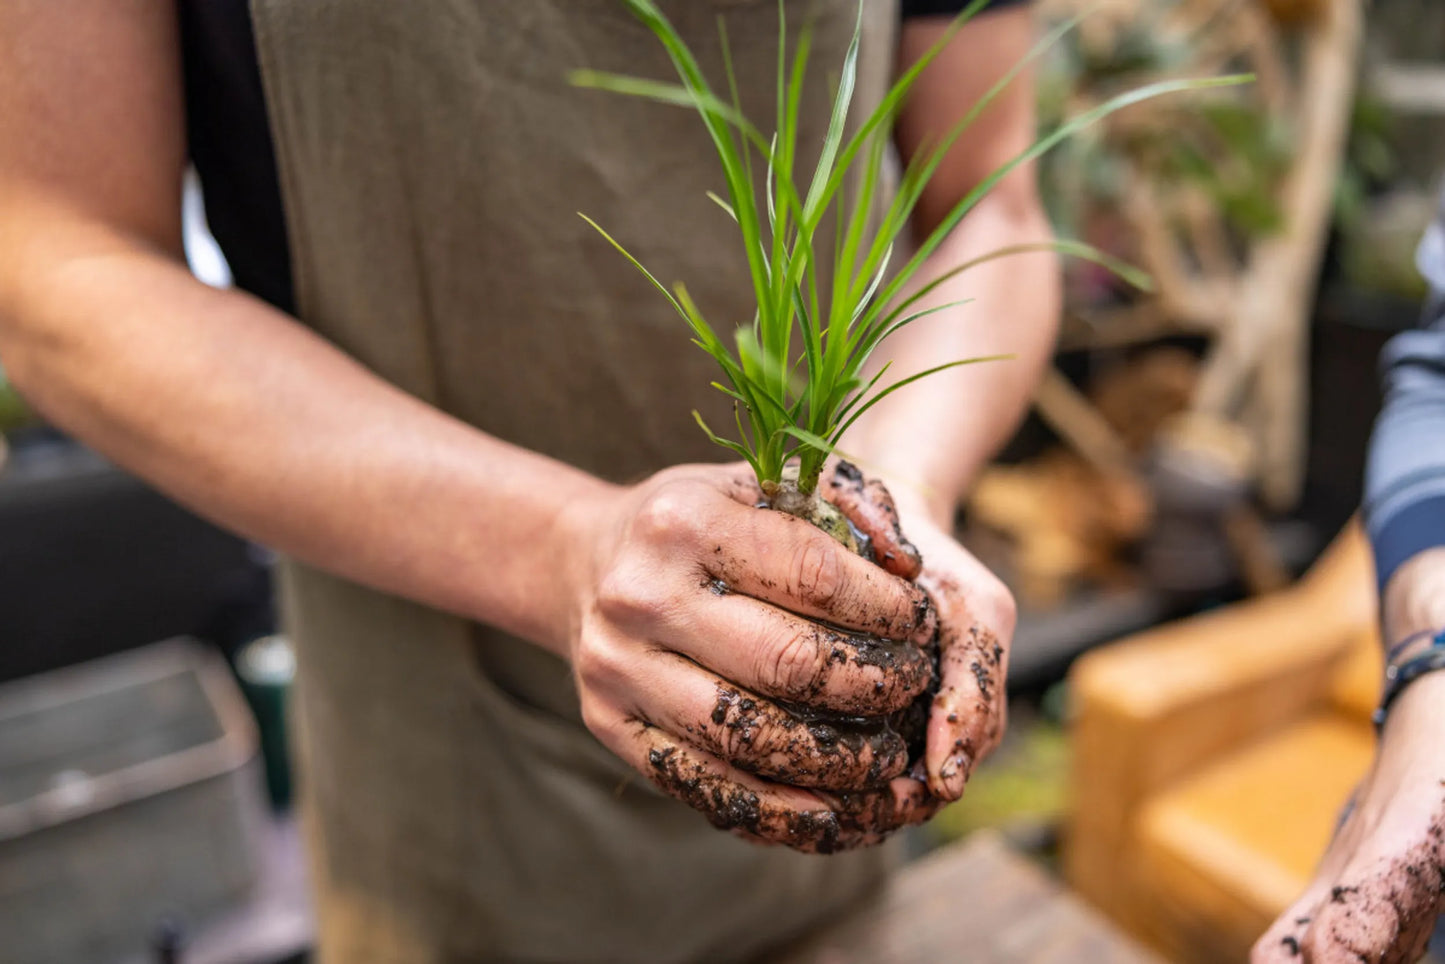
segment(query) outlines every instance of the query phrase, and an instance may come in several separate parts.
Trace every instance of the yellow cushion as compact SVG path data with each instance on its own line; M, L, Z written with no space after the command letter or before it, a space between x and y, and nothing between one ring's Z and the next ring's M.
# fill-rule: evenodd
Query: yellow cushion
M1350 647L1347 657L1337 669L1331 684L1331 699L1340 710L1352 718L1364 722L1369 721L1380 699L1382 686L1384 656L1378 632L1372 629L1360 633Z
M1143 882L1165 905L1154 938L1168 944L1178 960L1239 959L1255 938L1301 892L1329 841L1346 800L1370 764L1375 744L1369 725L1340 713L1326 712L1307 719L1202 769L1144 806L1138 835Z

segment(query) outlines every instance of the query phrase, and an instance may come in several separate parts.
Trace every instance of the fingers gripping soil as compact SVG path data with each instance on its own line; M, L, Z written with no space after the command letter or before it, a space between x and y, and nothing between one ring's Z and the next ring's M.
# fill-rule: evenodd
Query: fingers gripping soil
M932 641L938 621L926 592L848 551L806 521L756 507L756 493L719 467L693 466L666 471L624 493L601 519L573 631L570 653L585 724L606 746L671 794L733 832L807 850L827 852L876 842L905 823L925 819L937 805L922 782L902 777L922 724L906 731L895 723L922 697L937 675L934 654L915 641Z
M831 800L805 790L773 783L730 769L716 756L675 741L657 727L634 721L634 738L626 742L632 752L624 755L660 789L697 810L715 826L808 852L829 853L875 844L905 824L922 805L911 797L900 801L892 787L875 792L850 794L845 801Z
M854 554L810 523L787 514L738 506L723 516L727 528L720 530L702 561L709 574L733 590L812 619L822 619L837 626L899 640L917 637L931 617L927 596L913 585Z
M838 727L806 722L769 700L706 673L674 654L658 654L665 661L652 705L639 707L639 715L686 742L707 751L743 771L802 787L838 790L853 790L879 787L903 772L908 763L906 742L897 733L883 726Z
M637 646L634 635L603 627L586 634L587 645L575 649L573 659L585 725L599 736L629 716L648 720L680 741L706 749L742 769L801 786L854 789L876 786L903 771L907 765L907 741L880 719L895 708L905 706L929 684L933 665L910 643L888 643L896 669L887 671L876 664L879 657L847 642L829 641L836 634L747 598L706 594L709 614L690 623L704 630L691 638L696 645ZM796 714L733 680L749 678L757 655L786 647L755 636L771 617L822 655L807 660L810 673L796 675L816 705L826 701L817 694L830 694L834 703L852 710L847 715L872 719L819 721ZM740 621L736 627L715 617L734 605ZM718 646L723 639L748 640L747 646ZM603 741L617 751L615 735Z
M868 539L876 562L891 572L912 580L931 598L937 631L938 685L928 716L923 761L930 791L942 800L958 799L974 766L999 743L1006 720L1007 645L1016 619L1012 597L993 575L949 540L938 540L928 547L930 567L924 570L921 552L903 535L896 506L885 486L879 480L866 480L854 466L840 461L827 477L828 497Z
M933 664L920 646L845 631L813 622L746 596L739 595L710 579L696 580L682 592L672 592L640 567L619 568L607 576L597 595L597 612L609 630L585 632L588 643L573 653L574 665L584 685L591 685L592 647L604 636L654 641L744 688L778 699L815 705L852 716L886 715L904 707L933 682Z
M915 644L850 633L785 613L746 596L708 592L697 614L698 632L676 648L724 678L765 695L857 716L883 716L905 707L933 681L933 665L925 652ZM720 640L732 640L732 645L719 645Z
M910 581L916 579L922 570L923 561L917 548L904 537L893 498L882 481L875 479L866 481L857 467L846 461L839 461L829 475L827 496L870 541L874 561L888 572Z
M945 611L940 632L940 683L929 722L925 760L931 792L947 800L958 799L976 764L999 744L1006 722L1006 697L1007 651L994 630L968 610L961 587L947 577L931 581L930 588Z

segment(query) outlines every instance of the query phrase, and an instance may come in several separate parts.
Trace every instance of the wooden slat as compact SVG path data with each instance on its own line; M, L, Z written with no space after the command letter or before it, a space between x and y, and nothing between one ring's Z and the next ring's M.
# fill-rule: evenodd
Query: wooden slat
M1115 930L1031 862L1012 851L997 833L979 833L903 869L881 894L839 920L838 924L775 960L771 964L935 964L942 961L966 961L979 964L1145 964L1155 958Z

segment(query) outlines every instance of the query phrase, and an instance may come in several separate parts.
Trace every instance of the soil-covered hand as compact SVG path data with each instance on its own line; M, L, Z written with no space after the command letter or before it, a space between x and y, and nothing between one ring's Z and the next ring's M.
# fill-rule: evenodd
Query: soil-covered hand
M816 527L780 512L756 508L762 496L748 467L696 465L667 470L631 488L610 490L596 502L572 507L568 524L583 535L578 557L567 566L574 601L570 653L585 723L605 745L667 792L695 807L720 827L805 850L828 851L871 843L919 817L928 794L923 784L902 776L909 762L902 737L875 720L906 708L933 680L933 663L919 644L931 639L936 627L932 606L921 588L853 554ZM810 722L787 707L817 707L860 719L857 726Z
M1445 674L1436 673L1416 681L1395 703L1373 768L1357 792L1349 812L1308 889L1255 944L1252 964L1331 964L1336 963L1403 964L1421 959L1438 916L1445 911L1445 738Z
M940 677L928 718L924 774L932 798L926 809L960 798L973 768L1000 743L1006 720L1005 678L1016 615L1014 599L1006 587L934 520L921 498L906 485L897 487L897 502L880 480L866 479L848 463L839 463L828 476L828 496L871 540L876 561L891 572L915 582L928 592L937 609Z

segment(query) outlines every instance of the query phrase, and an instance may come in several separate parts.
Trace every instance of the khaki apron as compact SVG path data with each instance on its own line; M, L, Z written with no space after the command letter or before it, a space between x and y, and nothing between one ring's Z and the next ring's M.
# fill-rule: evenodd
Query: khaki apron
M592 215L666 281L683 279L719 326L751 318L751 289L732 224L704 195L723 181L699 118L685 111L567 85L567 70L589 67L670 79L673 73L656 40L614 0L252 0L257 42L281 176L300 318L385 379L488 432L614 480L634 479L678 461L719 459L689 416L695 406L725 425L731 413L708 384L717 374L662 299L575 212ZM713 829L700 815L656 792L583 729L567 665L505 634L291 564L283 574L286 619L299 656L297 712L304 805L319 910L322 962L561 961L743 961L815 924L877 884L890 858L880 850L822 858L755 846ZM747 113L762 122L773 115L777 9L774 0L672 0L663 7L719 84L715 18L725 14ZM803 144L820 143L830 91L854 24L855 0L787 0L794 23L813 11L817 30ZM856 107L871 108L888 84L895 44L896 3L868 2Z

